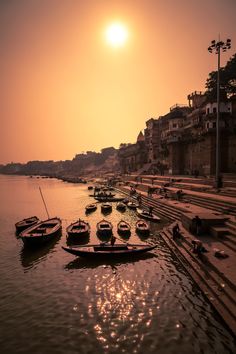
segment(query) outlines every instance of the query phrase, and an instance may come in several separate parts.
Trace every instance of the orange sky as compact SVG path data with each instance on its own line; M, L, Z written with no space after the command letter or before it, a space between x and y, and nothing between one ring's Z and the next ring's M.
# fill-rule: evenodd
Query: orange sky
M89 150L98 151L103 148L111 146L118 147L120 143L135 142L139 131L144 129L146 120L167 113L174 103L187 103L187 95L196 90L204 90L205 82L209 72L216 69L217 57L207 51L210 41L217 38L220 33L223 40L229 37L232 41L232 49L222 55L222 66L236 51L236 0L230 0L93 0L0 0L1 87L0 117L1 121L0 138L1 150L0 163L17 162L26 162L30 160L59 160L72 159L76 153ZM129 36L126 45L120 48L113 48L107 45L104 35L105 26L116 20L120 20L128 28Z

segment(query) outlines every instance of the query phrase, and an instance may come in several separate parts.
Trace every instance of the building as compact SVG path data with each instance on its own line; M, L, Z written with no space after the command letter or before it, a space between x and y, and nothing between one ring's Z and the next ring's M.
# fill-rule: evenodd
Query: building
M183 105L177 104L171 107L169 113L158 118L152 118L146 121L146 127L143 134L139 134L136 144L130 144L121 146L118 154L123 173L126 172L138 171L144 164L149 163L148 172L152 173L176 175L208 175L215 174L216 162L216 134L217 102L209 100L206 94L196 91L188 95L189 105ZM219 125L220 143L220 172L225 173L236 173L236 96L232 96L230 99L224 98L220 104L220 121Z

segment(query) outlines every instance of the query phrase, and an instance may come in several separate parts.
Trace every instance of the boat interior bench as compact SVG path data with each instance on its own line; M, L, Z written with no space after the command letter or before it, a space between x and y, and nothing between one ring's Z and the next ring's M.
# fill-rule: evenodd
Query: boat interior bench
M32 234L36 234L41 233L39 234L46 233L46 227L40 227L36 229L35 229L30 232Z
M109 246L103 245L97 245L99 246L94 246L94 251L105 251L120 250L124 250L128 249L127 245L113 245L115 246L107 245Z

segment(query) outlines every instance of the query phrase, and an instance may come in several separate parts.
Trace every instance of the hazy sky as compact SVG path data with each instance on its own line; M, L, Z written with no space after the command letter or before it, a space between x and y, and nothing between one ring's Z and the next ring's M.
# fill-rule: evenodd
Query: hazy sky
M0 144L1 150L0 163L15 162L26 162L30 160L59 160L72 159L76 153L89 150L98 151L102 148L111 146L118 147L120 143L135 142L139 131L144 129L146 120L168 113L170 107L176 103L187 103L187 95L196 90L205 90L205 82L209 72L217 68L217 58L215 54L209 54L207 49L212 39L218 39L219 32L222 39L232 38L232 49L222 55L222 66L236 51L236 0L55 0L0 0L1 92L0 117ZM109 24L118 20L126 26L129 34L124 47L114 48L108 45L105 39L104 31Z

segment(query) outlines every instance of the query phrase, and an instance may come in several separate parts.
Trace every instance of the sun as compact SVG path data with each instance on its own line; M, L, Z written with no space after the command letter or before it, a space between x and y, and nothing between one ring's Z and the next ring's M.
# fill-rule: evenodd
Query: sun
M126 41L128 36L128 32L126 28L123 24L119 23L115 22L117 23L112 23L106 30L105 37L106 35L106 40L108 44L114 47L119 47L124 45Z

